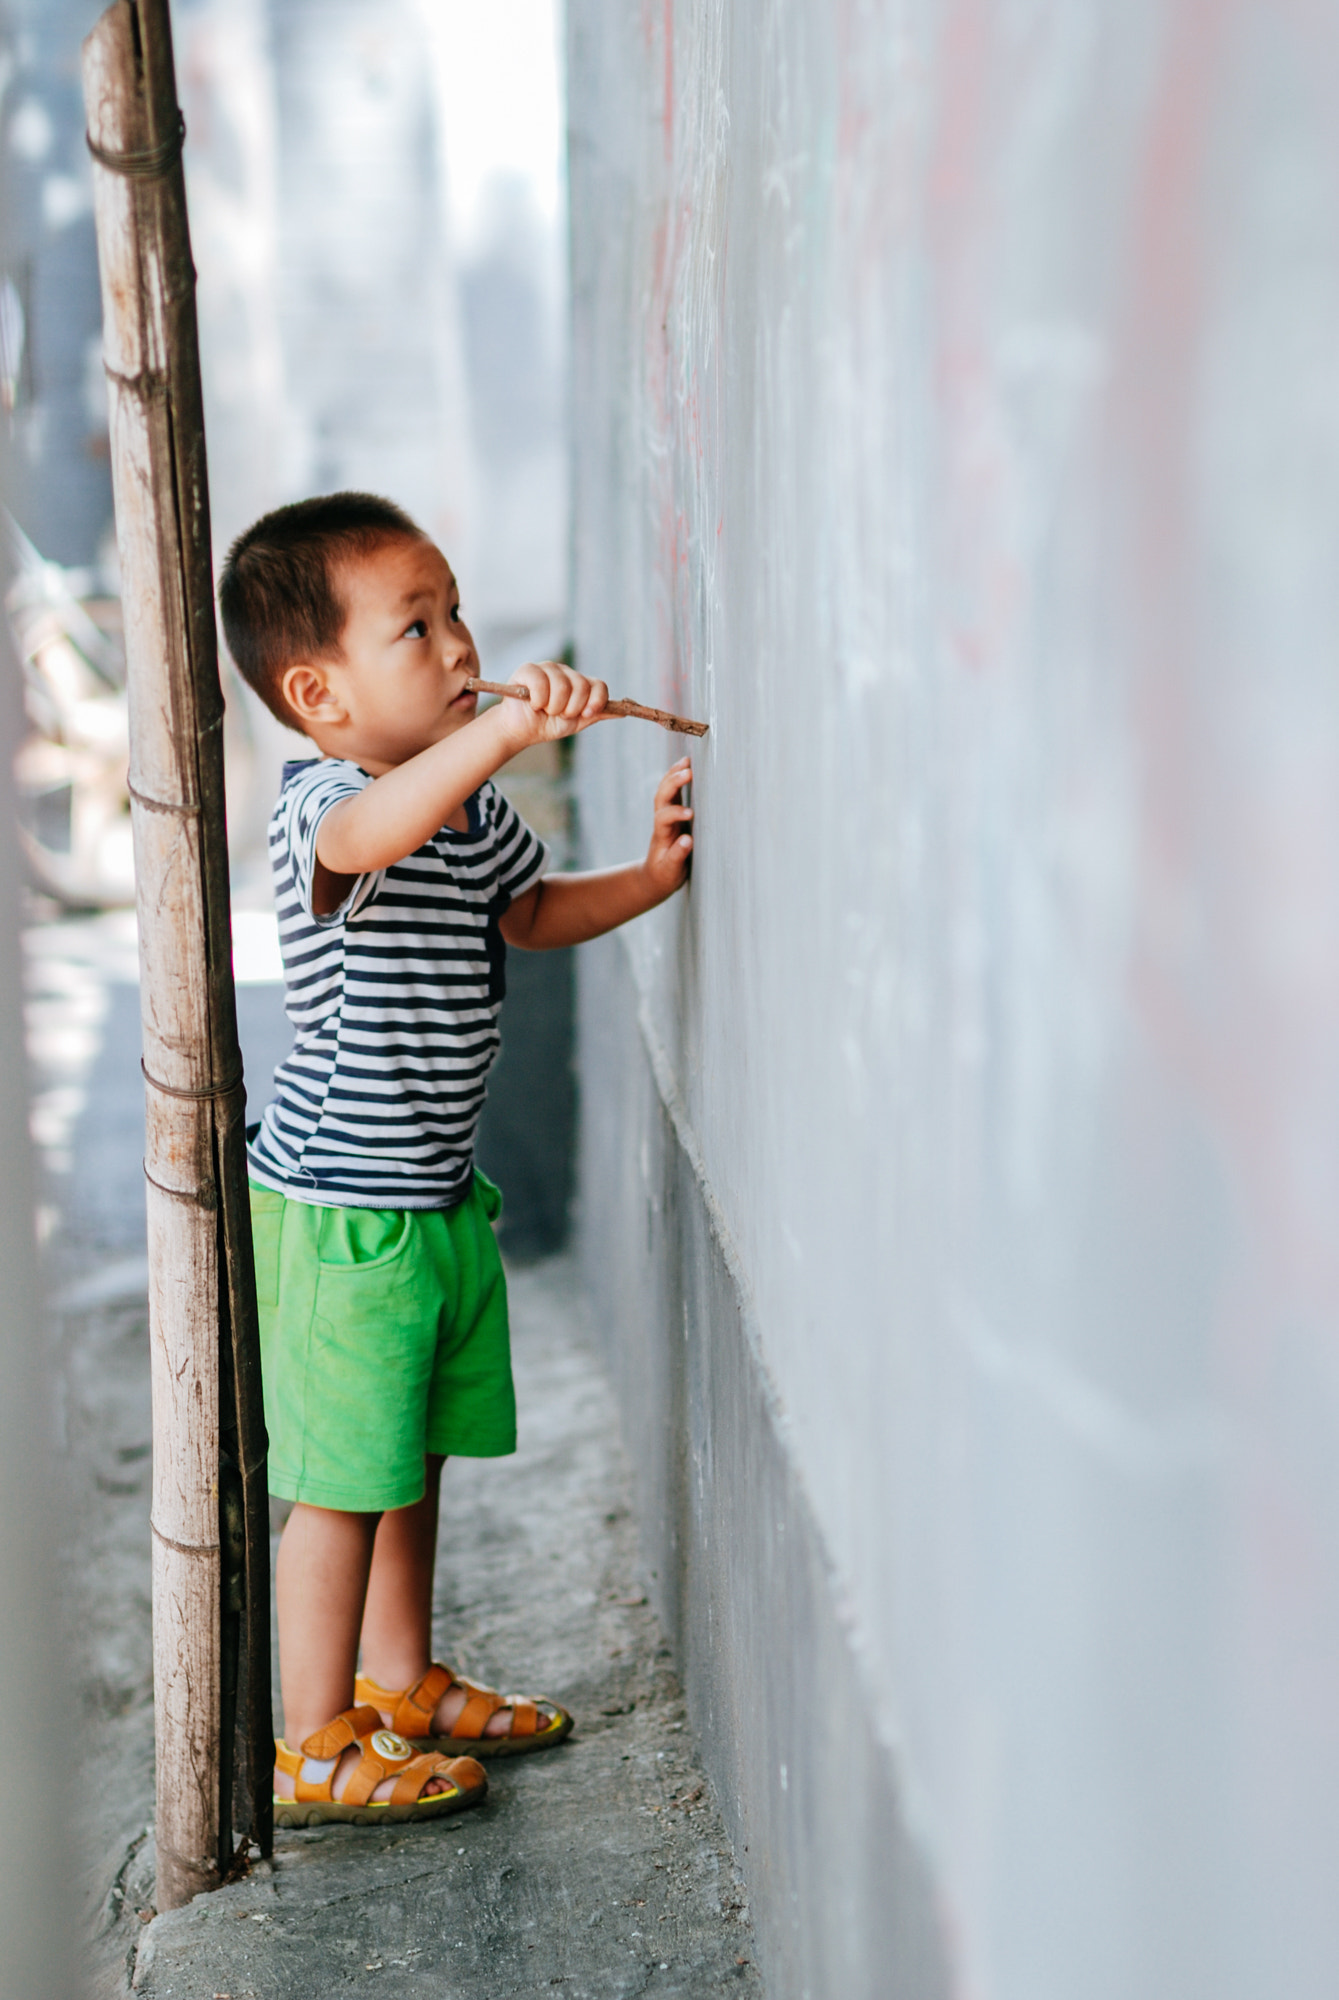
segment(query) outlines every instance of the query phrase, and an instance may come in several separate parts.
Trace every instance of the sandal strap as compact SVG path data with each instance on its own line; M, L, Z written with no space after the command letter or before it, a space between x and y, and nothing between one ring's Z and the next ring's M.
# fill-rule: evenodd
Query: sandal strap
M420 1740L435 1733L431 1723L442 1698L452 1687L459 1687L467 1698L446 1735L451 1740L476 1741L482 1738L488 1722L502 1707L512 1710L508 1738L518 1739L539 1734L540 1720L538 1705L530 1699L479 1686L442 1663L435 1661L417 1683L403 1691L383 1689L364 1675L358 1678L358 1692L375 1704L378 1712L391 1712L390 1729L407 1738Z
M513 1715L509 1734L512 1739L538 1734L539 1724L538 1708L532 1700L516 1696L507 1696L503 1705L510 1707Z
M276 1744L276 1761L293 1771L296 1801L334 1803L334 1783L339 1759L346 1748L357 1747L360 1758L349 1775L339 1802L353 1806L365 1805L381 1782L395 1777L394 1803L416 1800L430 1777L436 1774L429 1758L415 1755L405 1738L383 1726L378 1711L370 1706L358 1704L304 1740L299 1759L284 1745ZM308 1762L326 1766L320 1777L307 1776ZM414 1773L409 1791L402 1798L401 1777Z
M451 1772L449 1761L438 1753L424 1753L415 1757L397 1779L391 1795L391 1804L417 1803L429 1781L436 1777L443 1779L453 1792L459 1792L460 1788Z
M455 1677L450 1669L439 1663L433 1663L419 1681L400 1695L393 1708L391 1728L407 1738L422 1738L431 1734L432 1719L442 1698L454 1683Z
M466 1740L477 1740L483 1736L485 1726L492 1715L505 1705L502 1697L494 1690L478 1688L466 1681L458 1679L456 1684L467 1689L467 1699L448 1733L450 1737Z
M292 1750L282 1738L276 1738L274 1767L278 1771L282 1771L296 1780L300 1776L304 1760L300 1752Z
M303 1756L322 1761L338 1757L345 1748L383 1726L378 1710L366 1705L356 1705L342 1713L302 1742L300 1749Z
M421 1765L422 1759L415 1756L407 1742L396 1733L379 1728L369 1736L359 1741L361 1755L344 1788L342 1802L354 1806L366 1804L383 1780L400 1777ZM411 1796L415 1798L431 1773L423 1771Z

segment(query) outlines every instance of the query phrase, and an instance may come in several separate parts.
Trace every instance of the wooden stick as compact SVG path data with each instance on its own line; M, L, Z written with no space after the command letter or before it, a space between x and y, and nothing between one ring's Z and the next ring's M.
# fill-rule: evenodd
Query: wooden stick
M708 733L710 725L624 699L610 699L601 714L608 716L647 719L672 732L702 737ZM529 701L529 690L524 685L496 683L478 678L469 678L466 685L470 690Z
M217 1883L232 1863L234 1823L268 1854L272 1844L268 1506L244 1132L244 1105L232 975L221 724L198 344L168 0L114 0L84 44L84 87L94 179L118 546L122 572L131 733L131 792L140 942L154 1443L152 1537L156 1767L157 1907L166 1910Z

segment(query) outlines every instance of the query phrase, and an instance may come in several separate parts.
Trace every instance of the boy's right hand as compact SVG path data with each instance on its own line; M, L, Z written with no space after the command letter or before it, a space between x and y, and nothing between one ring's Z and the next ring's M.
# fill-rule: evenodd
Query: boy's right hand
M509 698L394 767L383 770L356 796L339 801L324 817L317 834L313 905L318 914L331 914L358 875L391 866L412 853L463 808L464 801L503 764L529 744L571 736L600 718L608 698L606 685L551 662L524 666L513 678L530 690L529 703Z
M506 698L498 704L498 720L520 747L533 742L556 740L575 734L598 720L608 701L608 688L602 680L591 680L558 662L543 662L524 665L512 677L513 684L524 685L529 691L529 703Z

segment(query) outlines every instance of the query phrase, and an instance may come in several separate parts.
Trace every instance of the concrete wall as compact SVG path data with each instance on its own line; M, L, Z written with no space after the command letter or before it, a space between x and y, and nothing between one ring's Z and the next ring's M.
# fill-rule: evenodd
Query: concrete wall
M1330 2000L1339 1983L1339 781L1339 130L1332 109L1339 13L1299 0L569 0L576 469L576 629L582 664L623 690L709 718L697 759L698 845L689 895L583 958L583 1239L642 1484L647 1557L747 1871L775 1996L967 1994L986 2000ZM666 738L614 724L579 745L584 839L594 862L637 852Z

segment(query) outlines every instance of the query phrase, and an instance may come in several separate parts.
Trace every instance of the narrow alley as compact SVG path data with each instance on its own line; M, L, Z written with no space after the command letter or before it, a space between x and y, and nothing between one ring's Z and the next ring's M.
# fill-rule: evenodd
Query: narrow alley
M142 1111L133 917L119 912L47 922L29 931L30 1026L60 1399L67 1523L64 1593L74 1654L79 1723L78 1826L86 1917L95 1934L94 2000L135 1992L160 2000L307 2000L333 1993L494 2000L555 1990L596 2000L642 1995L760 1994L744 1891L687 1726L682 1699L642 1581L612 1397L592 1352L572 1262L554 1257L511 1272L522 1446L512 1462L460 1461L449 1468L436 1602L440 1654L478 1678L560 1696L579 1718L573 1740L550 1756L493 1762L484 1806L433 1826L385 1831L337 1828L278 1834L274 1864L190 1906L146 1923L154 1877L148 1513L150 1433L141 1158ZM256 975L272 969L263 913L242 911L238 923L239 1001L249 1072L258 1078L281 1051L279 988Z

